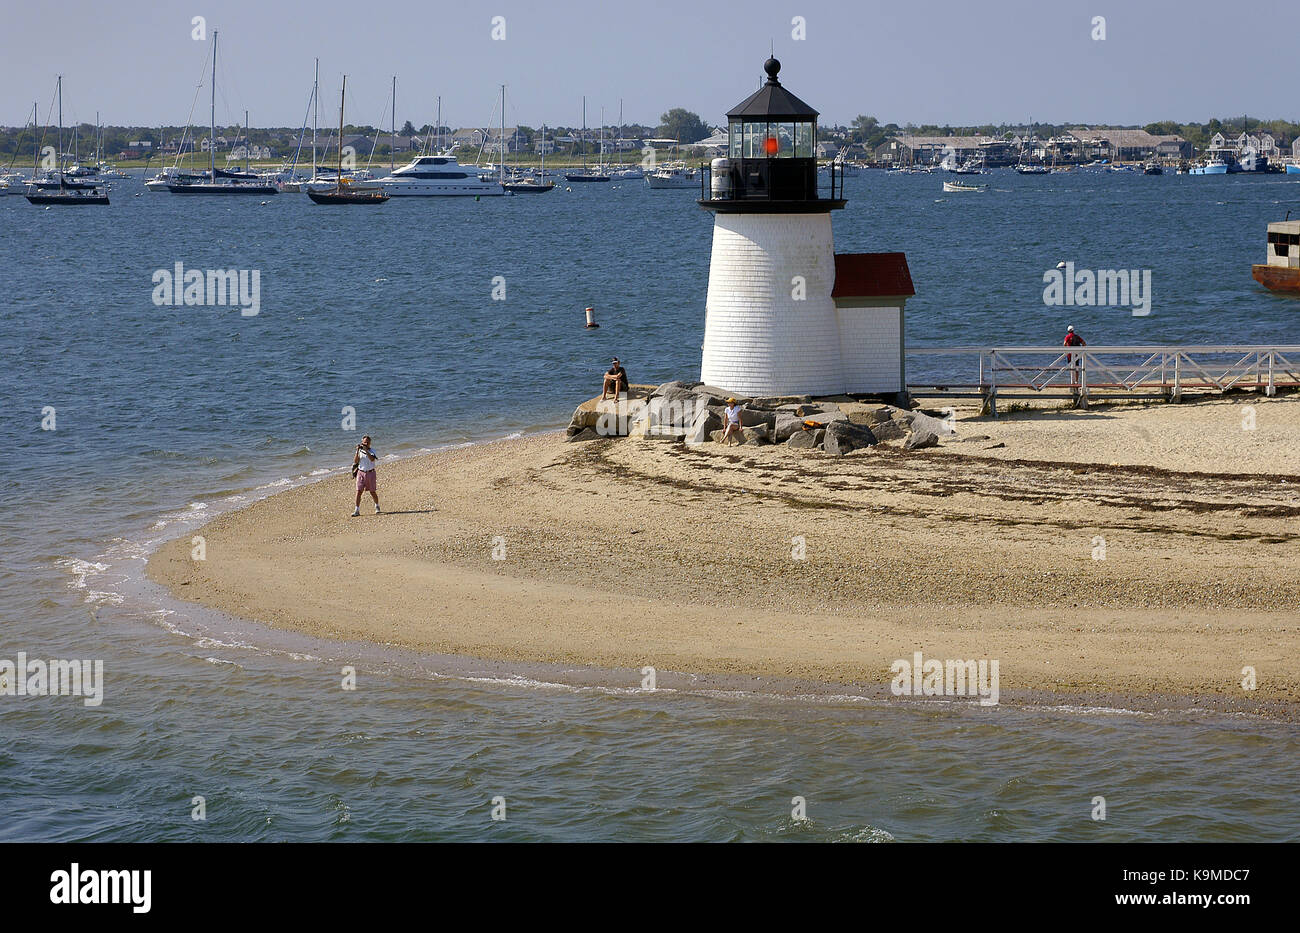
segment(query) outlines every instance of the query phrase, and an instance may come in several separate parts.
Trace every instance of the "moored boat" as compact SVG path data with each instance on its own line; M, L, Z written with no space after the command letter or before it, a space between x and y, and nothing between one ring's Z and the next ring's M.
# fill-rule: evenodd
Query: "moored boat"
M1300 221L1289 221L1289 212L1287 220L1269 223L1267 229L1267 252L1266 263L1252 265L1252 277L1258 282L1271 290L1300 295Z
M975 184L958 181L943 181L943 190L950 193L971 192L984 192L987 188L987 184Z

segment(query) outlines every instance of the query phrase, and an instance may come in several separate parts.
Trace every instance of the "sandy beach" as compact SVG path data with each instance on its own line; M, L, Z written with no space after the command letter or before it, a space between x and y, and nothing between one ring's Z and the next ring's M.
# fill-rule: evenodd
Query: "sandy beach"
M478 445L380 465L380 491L385 513L351 518L353 481L344 473L273 496L205 525L206 560L192 560L189 536L163 545L150 561L149 575L181 597L246 618L315 635L498 660L851 684L887 697L891 662L922 650L927 658L1000 659L1002 701L1058 701L1163 708L1176 704L1296 719L1300 695L1300 400L1250 396L1184 404L1019 411L993 421L961 408L957 435L936 448L909 452L887 444L841 457L779 446L695 447L649 438L566 443L559 433ZM1256 669L1257 689L1242 689L1245 667ZM1254 429L1242 429L1244 405L1252 406Z

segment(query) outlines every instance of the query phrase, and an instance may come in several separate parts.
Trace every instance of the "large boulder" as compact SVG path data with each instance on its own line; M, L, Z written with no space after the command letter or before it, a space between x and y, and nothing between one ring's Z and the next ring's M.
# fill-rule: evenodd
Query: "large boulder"
M711 409L705 408L700 413L692 424L685 438L686 443L692 445L702 444L709 440L712 433L721 430L723 425L721 417Z
M699 398L692 384L683 383L679 381L670 381L657 387L652 394L652 399L677 400L693 402Z
M797 449L813 449L815 445L814 440L814 432L806 430L800 430L795 433L790 435L786 442L787 446Z
M772 440L777 443L787 442L795 433L805 433L803 419L793 413L778 411L775 416L773 426Z
M827 424L824 445L826 452L836 455L843 455L858 449L874 446L878 443L877 438L869 428L844 421Z
M812 431L813 445L814 448L819 448L823 447L826 435L826 430L819 428Z
M768 410L756 409L743 405L740 410L742 428L760 425L772 426L775 422L776 412Z
M948 420L936 418L919 411L907 412L905 416L910 423L913 431L921 430L933 433L936 437L956 434L955 430Z
M900 420L884 420L870 425L870 429L879 442L885 442L903 439L907 434L907 424Z
M915 428L904 443L904 448L909 450L916 449L920 449L938 446L938 438L934 431L927 428Z
M831 410L829 411L811 412L804 415L803 420L815 423L824 427L836 422L849 423L849 416L842 412L837 410Z
M742 427L742 434L746 444L755 444L759 445L772 443L768 424L760 424L752 427Z
M811 395L792 395L788 396L756 397L748 403L753 407L768 409L786 409L790 406L794 405L807 404L811 402Z
M667 395L656 396L650 399L646 407L646 416L651 425L667 427L688 428L693 425L701 410L706 410L705 399L690 392L675 392Z

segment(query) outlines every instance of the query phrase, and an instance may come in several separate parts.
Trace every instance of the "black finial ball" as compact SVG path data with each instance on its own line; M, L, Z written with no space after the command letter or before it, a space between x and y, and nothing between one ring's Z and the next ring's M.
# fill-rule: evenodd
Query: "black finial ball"
M765 61L763 68L769 79L774 82L777 80L777 76L780 70L781 65L779 61L773 57L771 57Z

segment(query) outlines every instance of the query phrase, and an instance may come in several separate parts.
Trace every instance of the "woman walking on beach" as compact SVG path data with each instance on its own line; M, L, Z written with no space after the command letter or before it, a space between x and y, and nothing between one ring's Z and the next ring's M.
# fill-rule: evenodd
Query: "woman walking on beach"
M355 505L352 517L360 516L359 507L363 491L369 491L374 501L376 515L381 512L377 490L377 473L375 467L377 455L371 447L372 438L367 434L356 448L354 456L353 473L356 478L356 494Z

